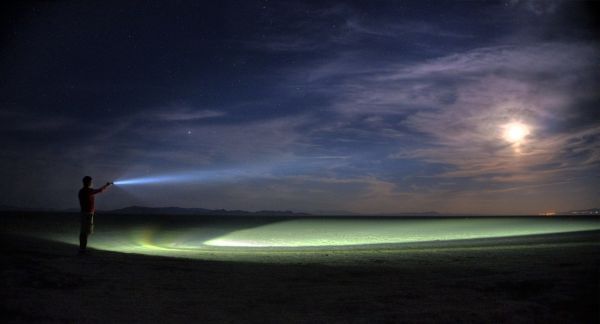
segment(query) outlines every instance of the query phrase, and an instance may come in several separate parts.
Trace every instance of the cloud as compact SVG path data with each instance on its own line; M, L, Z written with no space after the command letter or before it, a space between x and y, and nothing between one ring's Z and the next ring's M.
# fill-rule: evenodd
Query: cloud
M191 121L210 118L226 116L225 112L213 110L202 110L194 109L187 107L189 108L170 109L166 111L162 110L150 115L149 118L155 117L160 120L171 121ZM143 113L147 116L149 114Z
M43 114L35 113L24 111L18 107L10 107L10 106L0 111L1 127L2 131L35 132L51 132L58 131L75 123L74 119L64 116L50 116Z
M404 20L399 22L388 18L383 18L379 20L365 19L361 10L347 5L338 4L326 6L291 5L287 4L286 11L290 16L283 25L287 26L279 31L271 31L267 34L263 33L254 39L246 39L237 41L250 49L274 52L319 52L322 56L324 52L336 52L342 49L362 49L366 43L373 47L389 47L390 42L408 43L410 40L427 38L456 40L473 38L473 35L443 27L438 23L420 20ZM296 20L297 16L303 17L310 12L310 20ZM414 46L416 42L410 42Z
M178 119L170 118L157 119L149 128L149 123L143 115L131 118L119 133L114 134L109 138L103 139L96 144L118 150L121 156L138 161L152 161L159 164L161 168L183 169L197 166L206 167L211 165L244 164L251 164L258 161L268 161L277 157L285 156L294 149L294 143L299 137L298 128L308 122L307 118L302 116L286 117L263 120L250 121L242 123L208 123L204 121L195 114L185 114L186 119L181 119L181 113L177 112L174 116ZM166 116L162 112L155 115ZM185 120L184 124L178 123ZM145 122L139 122L141 118Z
M560 178L576 181L577 175L599 169L598 145L588 139L599 137L598 121L589 120L590 110L584 107L589 101L598 101L597 90L599 82L594 70L598 49L592 45L581 43L539 43L522 45L483 47L420 62L379 65L359 64L360 57L339 55L338 60L314 68L315 73L307 73L310 83L335 84L322 90L333 98L330 108L339 116L335 123L324 125L312 135L323 133L331 137L368 138L372 144L375 139L395 138L403 148L387 157L401 161L416 160L424 163L446 165L444 169L427 176L443 179L458 179L488 185L489 190L497 190L509 186L524 186L541 182L553 182ZM512 121L521 121L530 126L532 133L518 148L502 139L502 127ZM588 123L568 123L573 119L588 120Z
M407 20L400 22L369 22L358 19L356 16L351 16L346 21L346 28L356 35L395 38L399 38L409 36L441 38L459 39L464 38L469 38L473 37L472 35L442 28L434 23L416 20Z
M555 13L563 1L559 0L511 0L510 3L511 6L524 9L538 16L546 15Z

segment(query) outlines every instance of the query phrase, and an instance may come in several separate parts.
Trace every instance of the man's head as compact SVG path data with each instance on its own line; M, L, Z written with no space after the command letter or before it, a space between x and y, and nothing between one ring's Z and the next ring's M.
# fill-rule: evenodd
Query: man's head
M89 176L85 176L85 178L84 176L82 180L83 182L83 186L86 187L91 187L92 183L92 178Z

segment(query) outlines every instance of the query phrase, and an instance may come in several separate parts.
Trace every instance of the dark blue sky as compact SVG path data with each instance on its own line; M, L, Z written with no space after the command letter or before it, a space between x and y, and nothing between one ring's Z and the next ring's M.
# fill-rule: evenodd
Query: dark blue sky
M596 207L600 202L600 136L598 41L596 37L598 3L574 1L356 1L96 1L24 2L3 5L0 57L1 177L0 204L34 207L68 208L77 206L76 195L82 176L91 175L97 183L123 178L188 174L193 181L113 188L99 200L100 208L117 208L133 204L236 209L290 209L307 212L337 210L368 213L424 211L483 213L530 213Z

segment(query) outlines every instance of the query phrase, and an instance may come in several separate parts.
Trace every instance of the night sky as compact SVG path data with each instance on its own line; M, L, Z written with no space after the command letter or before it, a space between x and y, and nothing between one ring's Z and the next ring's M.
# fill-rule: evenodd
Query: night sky
M77 194L83 175L92 175L96 187L107 181L137 177L174 175L189 181L135 186L115 186L97 199L100 210L134 205L318 212L382 213L432 211L455 213L532 213L589 208L600 206L600 48L596 36L598 3L575 1L416 1L48 1L2 4L0 79L0 204L36 208L77 208Z

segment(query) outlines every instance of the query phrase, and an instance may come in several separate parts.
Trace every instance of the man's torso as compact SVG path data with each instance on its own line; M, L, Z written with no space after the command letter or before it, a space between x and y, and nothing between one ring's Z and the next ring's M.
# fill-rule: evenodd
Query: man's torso
M78 195L81 209L81 212L92 213L95 211L95 199L94 195L97 191L91 188L81 188Z

